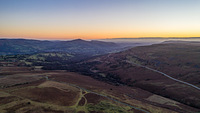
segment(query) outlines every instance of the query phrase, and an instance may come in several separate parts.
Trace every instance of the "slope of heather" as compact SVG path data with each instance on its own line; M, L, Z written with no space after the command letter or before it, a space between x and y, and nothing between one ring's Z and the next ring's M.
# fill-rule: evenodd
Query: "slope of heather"
M158 72L162 72L176 79L187 82L196 86L200 86L200 81L199 77L200 73L200 59L199 61L200 55L200 42L194 42L170 41L165 43L146 46L136 47L122 52L110 54L92 59L78 64L77 68L78 67L80 71L99 79L118 85L122 84L127 85L133 87L137 87L168 98L175 100L193 107L200 108L200 91L197 89L186 84L181 83L167 77ZM80 68L84 65L88 66L81 70ZM87 69L87 67L89 71L82 71ZM155 69L157 71L151 71Z
M43 113L47 112L60 113L64 112L71 113L83 113L96 112L109 113L107 112L138 113L160 113L193 112L197 112L198 109L193 108L173 100L154 94L136 87L131 87L124 85L115 85L100 81L87 76L82 75L77 73L64 71L54 70L35 70L32 66L28 67L21 65L20 66L20 62L11 62L8 58L8 61L0 62L3 65L0 65L0 103L0 112L17 112L24 113L28 112L32 113L37 112ZM18 70L12 70L16 68Z
M184 62L191 62L196 65L198 65L199 45L198 43L190 42L165 42L165 43L148 46L136 47L126 51L95 57L89 60L82 61L77 63L69 62L69 59L76 58L72 54L60 52L49 52L26 55L16 55L0 56L0 101L4 104L0 104L0 112L65 112L114 112L150 112L167 113L180 112L184 113L189 112L196 112L200 111L200 95L199 90L186 84L170 79L157 71L161 71L175 78L198 86L198 83L194 82L199 78L192 78L195 76L184 75L182 76L187 76L193 81L188 81L178 77L180 75L171 75L172 71L183 72L179 70L183 67L186 74L193 72L198 76L198 70L194 71L199 66L187 65ZM175 58L182 62L170 62L169 58ZM156 59L160 62L166 61L164 63L155 63ZM183 48L182 51L176 51L177 48ZM192 58L190 60L184 59L186 57ZM177 53L184 57L177 56ZM194 54L189 57L188 54ZM172 69L176 67L176 71ZM181 63L178 65L175 63Z

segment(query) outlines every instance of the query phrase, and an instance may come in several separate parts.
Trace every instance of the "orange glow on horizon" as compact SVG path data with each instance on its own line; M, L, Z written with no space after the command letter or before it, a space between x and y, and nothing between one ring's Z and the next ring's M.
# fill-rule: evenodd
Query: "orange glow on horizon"
M72 32L67 32L59 30L60 31L44 30L38 30L34 31L34 30L29 31L27 30L21 31L17 30L19 31L6 32L2 33L1 31L0 33L0 37L3 38L21 38L40 39L47 39L51 40L68 39L78 39L76 38L85 39L96 39L115 38L129 38L148 37L182 37L200 37L200 33L198 32L181 32L183 33L175 32L156 32L158 33L151 31L147 32L141 31L130 32L126 31L108 32L93 32L95 31L87 32L83 32L85 31L75 33L71 31Z
M0 38L14 38L49 39L55 40L64 39L75 39L79 38L84 39L94 39L117 38L127 38L150 37L200 37L200 17L199 13L200 9L200 0L184 0L180 2L179 0L165 0L161 1L149 0L103 0L87 0L83 2L83 0L53 0L49 1L33 0L24 0L20 1L12 0L5 0L0 2L0 12L1 16L0 21Z

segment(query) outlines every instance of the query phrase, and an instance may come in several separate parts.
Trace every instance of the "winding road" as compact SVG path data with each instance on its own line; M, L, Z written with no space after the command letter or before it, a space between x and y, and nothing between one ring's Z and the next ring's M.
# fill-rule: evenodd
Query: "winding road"
M138 64L135 63L130 61L126 60L126 62L137 66L142 67L155 72L160 73L160 74L165 76L166 77L171 79L177 82L190 86L200 91L200 88L194 85L187 82L182 81L172 77L160 71L153 69L149 67Z

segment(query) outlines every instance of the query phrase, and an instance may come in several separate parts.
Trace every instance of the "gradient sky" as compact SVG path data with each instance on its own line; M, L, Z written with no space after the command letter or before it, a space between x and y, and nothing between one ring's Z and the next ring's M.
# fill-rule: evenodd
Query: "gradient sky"
M86 39L109 38L132 37L200 37L200 0L0 0L0 38L24 38L47 39L70 39L79 38Z

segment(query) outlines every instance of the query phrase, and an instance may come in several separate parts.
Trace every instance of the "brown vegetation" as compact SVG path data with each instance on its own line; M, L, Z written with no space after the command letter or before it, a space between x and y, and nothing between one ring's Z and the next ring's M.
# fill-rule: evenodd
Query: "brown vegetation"
M54 104L66 106L74 105L78 96L77 94L78 94L77 92L73 92L73 91L66 92L59 90L56 88L51 87L39 88L35 87L37 88L30 88L20 89L10 94L13 94L30 99L36 101L41 102Z
M87 93L85 96L86 100L87 98L87 103L97 104L98 103L102 100L108 100L106 98L92 93Z
M78 104L80 106L86 105L85 104L85 98L82 97Z

